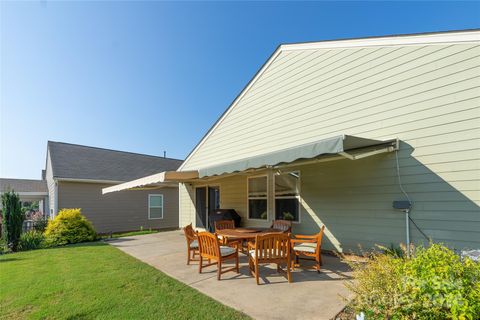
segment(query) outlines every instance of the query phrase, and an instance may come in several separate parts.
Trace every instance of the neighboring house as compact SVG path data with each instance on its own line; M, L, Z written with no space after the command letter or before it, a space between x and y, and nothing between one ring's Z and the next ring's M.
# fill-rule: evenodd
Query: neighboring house
M207 227L208 212L217 207L235 209L243 218L243 225L269 226L273 219L294 219L293 233L315 234L322 225L326 226L324 248L342 251L357 250L359 245L368 249L376 244L395 245L406 241L406 233L414 243L426 242L430 238L456 248L480 248L480 30L342 40L281 45L189 155L176 174L167 172L106 189L105 193L129 187L180 180L180 226L192 223L197 227ZM412 203L411 220L407 225L405 212L393 208L393 201L410 199Z
M159 188L153 187L107 195L102 195L102 188L106 187L161 171L170 170L176 170L182 162L181 160L85 146L66 143L49 141L47 149L46 166L46 179L48 187L50 215L53 219L61 208L81 208L82 212L93 224L96 231L100 233L104 233L145 229L178 228L178 184L174 183L162 186Z
M22 205L26 205L27 203L38 202L39 204L39 211L45 213L49 212L49 207L47 184L45 180L17 179L0 178L0 196L4 193L9 191L13 191L19 195ZM0 202L0 208L2 207L1 200Z

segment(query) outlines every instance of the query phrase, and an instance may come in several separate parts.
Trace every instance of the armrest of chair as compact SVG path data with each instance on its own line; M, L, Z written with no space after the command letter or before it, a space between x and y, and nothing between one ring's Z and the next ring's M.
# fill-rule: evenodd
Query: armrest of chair
M316 238L319 236L315 235L294 235L295 238L300 238L311 239Z
M196 240L197 240L197 237L188 235L186 235L187 238L189 242Z
M253 242L249 241L247 245L249 251L250 250L254 250L255 248L255 244Z
M315 243L317 242L316 239L291 239L290 241L293 243Z

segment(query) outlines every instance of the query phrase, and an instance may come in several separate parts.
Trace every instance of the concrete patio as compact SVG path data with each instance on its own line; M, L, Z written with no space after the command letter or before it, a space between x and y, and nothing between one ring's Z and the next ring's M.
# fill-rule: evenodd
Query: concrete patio
M147 235L127 237L109 241L110 244L157 269L213 298L256 319L332 319L344 306L344 302L341 296L348 297L348 292L343 283L350 275L348 267L337 258L329 255L323 256L323 266L320 274L313 270L301 269L296 269L293 275L293 282L289 284L283 275L277 273L276 267L267 265L261 269L261 284L257 286L254 279L250 276L247 257L241 253L241 261L240 274L230 272L223 274L221 282L216 279L216 270L214 266L206 268L203 274L199 274L197 262L193 262L192 265L186 266L186 244L182 231L169 231Z

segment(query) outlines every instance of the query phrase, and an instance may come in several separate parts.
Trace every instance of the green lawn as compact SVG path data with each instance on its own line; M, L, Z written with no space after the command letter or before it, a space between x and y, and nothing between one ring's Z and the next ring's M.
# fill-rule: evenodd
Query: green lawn
M248 319L246 316L214 300L108 245L101 242L10 254L0 256L0 319L186 319Z
M135 231L120 233L113 233L111 237L112 238L118 238L132 236L140 235L144 235L149 234L161 232L158 230L138 230L140 231ZM105 239L109 239L110 237L110 235L102 235L101 238Z

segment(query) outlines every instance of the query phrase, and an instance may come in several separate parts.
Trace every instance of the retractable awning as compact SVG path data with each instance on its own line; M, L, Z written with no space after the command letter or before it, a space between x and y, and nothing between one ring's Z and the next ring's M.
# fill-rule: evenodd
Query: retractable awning
M102 189L102 193L105 194L118 191L127 190L132 190L146 188L159 188L163 187L176 186L178 182L182 182L198 178L198 171L166 171L160 173L141 178L127 182Z
M312 159L326 155L340 155L351 160L354 160L386 152L390 152L398 149L398 139L384 141L369 139L353 136L345 135L341 135L311 143L298 146L270 153L260 155L219 165L205 168L199 170L199 178L244 171L250 169L255 169L267 167L271 167L304 159Z

